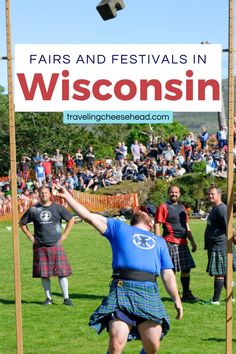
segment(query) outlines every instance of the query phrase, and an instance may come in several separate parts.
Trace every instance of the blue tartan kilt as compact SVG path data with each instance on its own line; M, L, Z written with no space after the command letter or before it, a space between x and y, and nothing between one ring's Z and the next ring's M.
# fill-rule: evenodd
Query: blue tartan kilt
M146 320L151 320L161 325L163 335L167 334L169 327L169 320L163 304L160 298L159 289L156 283L125 280L113 280L110 286L110 292L108 296L104 298L101 304L92 315L90 318L89 326L95 329L100 334L104 329L108 330L109 322L113 317L113 314L120 311L127 315L136 316L139 318ZM139 333L137 327L133 326L129 335L128 340L136 339L140 339Z
M217 251L208 251L208 262L206 271L210 276L221 275L226 275L227 271L227 254L226 250L221 250ZM236 271L236 254L234 250L233 251L233 262L232 267L233 265L233 271Z
M196 267L195 263L191 254L188 246L186 245L180 245L173 243L167 242L168 249L174 266L174 270L177 272L181 271L182 272L188 271L191 269Z

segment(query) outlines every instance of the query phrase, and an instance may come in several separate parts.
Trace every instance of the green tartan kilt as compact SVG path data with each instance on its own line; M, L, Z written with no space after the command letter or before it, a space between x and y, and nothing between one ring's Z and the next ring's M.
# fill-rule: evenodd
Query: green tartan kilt
M212 251L208 250L208 262L206 271L210 276L221 275L226 275L227 271L227 254L226 250ZM236 254L234 250L233 251L233 262L232 267L233 265L233 271L236 271Z
M110 292L108 296L104 298L100 306L95 311L90 318L89 326L95 329L99 333L108 328L109 321L112 319L112 315L118 310L128 315L134 315L145 320L151 320L161 325L162 329L163 335L167 334L169 327L169 320L163 304L160 298L159 289L156 283L125 280L112 280L110 287ZM132 327L128 340L136 339L140 339L138 331L136 327Z

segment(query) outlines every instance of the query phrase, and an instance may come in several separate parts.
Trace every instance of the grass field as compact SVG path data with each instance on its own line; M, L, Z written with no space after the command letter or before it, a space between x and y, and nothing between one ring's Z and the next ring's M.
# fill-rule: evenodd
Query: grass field
M57 278L52 278L52 292L55 305L46 307L41 306L44 296L40 280L31 278L32 268L32 255L31 244L20 231L21 272L23 329L24 341L24 354L106 354L108 335L104 332L99 336L87 325L90 315L96 308L107 293L111 274L111 254L108 242L90 227L84 223L75 225L64 245L71 264L73 268L73 274L69 279L70 296L74 303L75 307L67 307L62 305L63 301ZM225 301L225 292L223 289L221 305L217 306L206 305L201 302L193 304L184 303L184 316L182 321L175 321L175 311L172 303L161 285L161 294L171 320L171 330L162 343L160 353L177 354L221 354L225 353ZM6 222L0 224L0 264L1 268L0 295L0 354L11 354L16 353L15 315L12 241L11 232L5 227L11 224ZM203 300L208 300L212 295L213 279L208 276L205 271L207 259L203 246L204 221L198 220L190 223L198 246L198 250L194 257L198 267L192 271L191 284L192 291ZM142 345L138 341L129 343L123 353L130 354L138 354ZM236 320L234 316L233 321L233 352L236 353ZM233 315L235 315L236 304L233 304Z

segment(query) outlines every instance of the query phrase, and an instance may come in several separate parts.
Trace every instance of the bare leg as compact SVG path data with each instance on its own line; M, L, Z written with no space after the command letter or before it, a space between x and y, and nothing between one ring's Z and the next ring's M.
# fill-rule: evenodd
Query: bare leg
M142 323L138 326L138 331L139 331L143 346L144 350L146 354L154 354L159 350L160 344L160 340L162 332L162 329L160 325L152 321L149 320Z
M109 333L110 337L109 342L109 346L108 350L109 354L121 354L127 342L128 335L130 330L130 326L126 323L118 319L115 319L109 322Z

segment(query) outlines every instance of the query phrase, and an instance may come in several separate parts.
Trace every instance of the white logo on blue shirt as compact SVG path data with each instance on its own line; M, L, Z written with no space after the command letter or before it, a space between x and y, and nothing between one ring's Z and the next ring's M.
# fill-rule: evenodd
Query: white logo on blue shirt
M140 234L134 234L133 237L133 241L134 245L141 249L150 250L154 248L156 244L156 242L154 238L152 236Z

